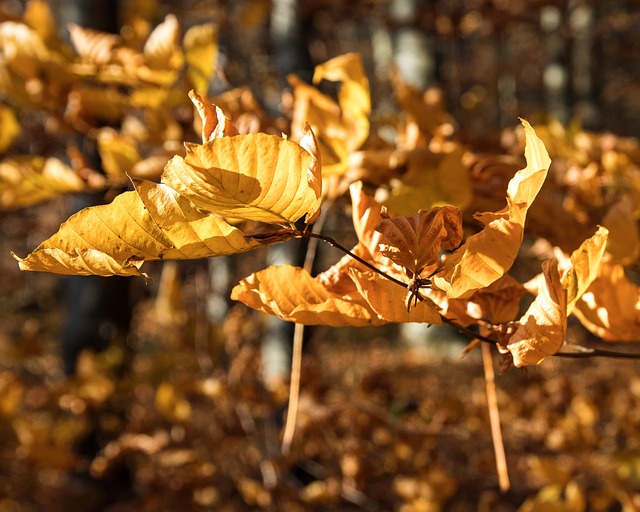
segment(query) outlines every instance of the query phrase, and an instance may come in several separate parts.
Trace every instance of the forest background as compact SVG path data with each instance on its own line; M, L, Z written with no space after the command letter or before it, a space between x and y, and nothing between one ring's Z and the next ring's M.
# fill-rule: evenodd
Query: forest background
M104 331L88 335L98 354L77 349L90 309L78 311L97 291L82 292L81 282L105 283L103 278L71 280L48 274L20 272L9 250L24 256L49 235L79 206L110 200L122 182L114 184L104 156L128 152L124 148L96 150L102 128L123 127L105 86L61 97L39 73L31 77L31 64L14 44L12 23L30 25L21 1L1 3L3 130L3 159L28 154L68 160L81 180L70 190L53 179L20 189L12 165L0 169L1 216L0 443L0 510L197 510L634 510L640 506L639 404L640 385L634 360L548 358L541 366L496 376L494 392L479 349L458 358L467 341L453 331L396 326L308 330L302 364L298 426L288 453L281 454L282 429L289 391L283 351L293 332L227 301L229 286L271 261L300 258L300 249L268 254L259 251L223 264L199 261L145 265L150 281L114 279L101 307L114 310L93 324ZM212 70L203 91L225 107L238 125L288 133L296 81L286 79L291 72L310 84L315 66L351 51L361 56L371 95L371 131L363 150L380 147L412 111L399 93L405 80L443 120L439 127L471 152L468 167L473 198L464 208L465 216L501 208L508 179L524 164L517 117L528 118L551 152L558 184L531 214L531 224L512 274L523 282L537 274L551 244L570 252L589 236L593 219L621 232L617 255L631 281L638 276L637 187L639 123L636 11L632 2L363 1L358 2L246 0L235 2L127 2L118 19L126 44L142 44L156 26L174 19L180 35L169 42L180 48L190 27L214 23ZM157 98L129 83L118 89L151 113L144 119L157 141L138 152L139 171L152 173L180 149L181 141L200 141L187 91L198 79L188 75L189 61ZM324 228L347 245L353 240L346 199L338 197ZM391 180L383 186L392 195L403 188L401 168L383 178L367 176L354 149L347 179ZM89 62L106 64L118 42L93 46L76 34L74 51ZM490 413L490 397L501 416L506 459L496 468ZM567 337L588 347L601 347L603 342L572 318ZM58 0L49 4L62 38L74 3ZM340 256L322 247L316 258L326 268ZM606 349L638 353L634 344L607 343ZM336 98L339 86L324 82L321 90ZM96 28L108 31L109 16L103 14ZM7 136L14 114L20 129ZM580 183L596 188L575 193ZM121 173L121 159L109 168Z

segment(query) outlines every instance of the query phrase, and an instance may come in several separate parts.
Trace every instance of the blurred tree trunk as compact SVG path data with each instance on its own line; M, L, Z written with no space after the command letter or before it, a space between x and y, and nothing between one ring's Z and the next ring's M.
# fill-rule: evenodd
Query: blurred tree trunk
M96 276L66 276L63 280L63 301L66 312L66 317L62 335L62 355L66 375L75 374L78 356L85 349L100 351L105 349L118 337L124 337L127 333L131 316L129 297L129 278L115 277L107 279ZM55 0L54 5L60 24L68 37L67 25L71 23L106 32L117 33L119 29L119 6L117 0L96 0L89 2L82 0ZM94 168L100 169L100 159L94 144L85 137L77 137L73 142L79 146ZM99 204L104 201L103 194L81 194L72 199L72 213L88 206Z

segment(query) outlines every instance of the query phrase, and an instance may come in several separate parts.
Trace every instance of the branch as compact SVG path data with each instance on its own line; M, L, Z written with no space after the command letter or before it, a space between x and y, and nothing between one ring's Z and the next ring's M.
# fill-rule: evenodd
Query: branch
M304 231L294 234L294 237L299 238L306 237L319 239L340 250L373 271L385 278L406 289L409 284L399 280L391 276L379 269L369 262L358 256L329 236L308 231Z
M628 353L596 348L588 348L565 340L565 345L569 345L577 350L576 352L558 352L552 355L556 357L579 359L597 357L602 357L624 359L640 359L640 353ZM304 230L294 233L294 237L299 238L305 237L310 238L315 238L323 241L347 254L356 260L381 276L406 289L408 288L408 283L399 280L379 269L369 262L358 256L329 236ZM482 342L497 345L497 341L491 338L481 335L466 327L459 325L454 321L440 314L442 321L456 329L460 333L472 339L477 339Z

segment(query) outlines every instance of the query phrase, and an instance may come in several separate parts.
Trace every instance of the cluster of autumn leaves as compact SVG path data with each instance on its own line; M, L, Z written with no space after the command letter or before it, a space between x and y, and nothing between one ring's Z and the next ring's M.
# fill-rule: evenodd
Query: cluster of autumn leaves
M104 152L103 161L130 178L134 189L120 194L109 204L88 208L70 217L57 232L25 258L18 258L20 269L75 274L142 275L141 264L150 260L202 258L229 255L309 235L309 227L318 217L324 197L334 198L349 190L358 244L336 264L316 277L296 266L269 267L242 280L232 291L232 297L251 307L296 323L341 326L379 325L392 322L454 323L461 327L480 325L484 336L493 338L507 358L517 366L537 364L560 350L565 341L568 315L574 314L593 332L605 340L638 340L636 324L638 289L625 278L618 248L622 222L612 208L601 223L610 228L614 245L607 245L609 229L594 225L590 236L570 255L552 248L539 276L523 286L508 274L520 250L528 211L544 186L551 162L545 145L527 121L523 121L526 167L510 175L506 189L506 207L473 216L480 229L465 238L462 212L471 205L474 195L469 166L479 161L454 136L456 128L436 92L417 92L393 74L394 92L406 118L396 120L393 142L370 133L371 106L368 81L358 54L346 54L317 67L311 86L292 76L289 138L256 130L260 123L245 123L247 111L219 109L216 102L193 90L189 94L197 113L195 122L203 142L189 143L166 163L158 183L132 172L141 156L121 148ZM174 69L182 63L174 38L162 36L173 22L168 20L149 35L142 54L150 69L142 75L125 72L129 50L120 53L117 41L105 45L100 35L77 28L74 41L100 39L102 44L78 50L83 59L93 61L92 73L102 73L100 81L131 79L154 82L153 70L164 64ZM579 199L594 191L598 183L574 178L589 172L587 163L579 170L567 164L579 151L566 155L570 143L554 148L564 164L562 178L574 181L573 217L580 218ZM156 82L156 95L136 89L126 101L137 98L171 103L177 89ZM341 82L337 98L323 94L316 85L324 80ZM537 296L519 319L520 299L527 290ZM553 124L542 128L546 140L553 144ZM126 136L111 131L112 141ZM163 48L162 60L151 54ZM299 220L308 228L298 229ZM375 199L366 191L377 191Z

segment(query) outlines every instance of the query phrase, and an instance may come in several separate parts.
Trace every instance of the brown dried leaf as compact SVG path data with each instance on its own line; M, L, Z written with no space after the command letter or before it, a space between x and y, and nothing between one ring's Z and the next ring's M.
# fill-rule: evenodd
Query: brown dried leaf
M556 260L546 260L542 265L543 274L545 278L545 283L534 301L519 321L518 327L514 334L510 337L507 348L511 353L516 367L540 364L543 360L557 352L564 342L567 325L567 317L566 313L567 301L566 292L561 283Z
M435 207L428 211L421 210L410 217L399 216L382 220L375 229L383 235L380 248L382 254L407 269L410 277L421 276L426 267L428 275L438 266L440 253L444 250L452 250L458 247L462 240L462 215L458 208L454 206Z

